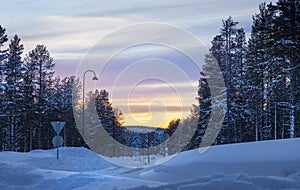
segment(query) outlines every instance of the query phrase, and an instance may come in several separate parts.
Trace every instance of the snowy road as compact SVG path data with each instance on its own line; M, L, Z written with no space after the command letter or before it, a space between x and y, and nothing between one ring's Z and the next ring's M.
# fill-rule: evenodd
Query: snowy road
M300 189L300 151L298 150L300 146L300 139L289 139L287 140L270 141L254 143L247 143L235 145L226 145L213 147L203 154L196 150L181 153L176 156L164 164L149 168L135 168L137 169L124 168L110 164L93 152L84 148L61 148L61 157L58 161L56 158L56 150L38 150L27 153L0 152L0 190L13 189L49 189L64 190L75 189L79 190L102 189L178 189L182 190L193 189L244 189L248 190L269 189Z

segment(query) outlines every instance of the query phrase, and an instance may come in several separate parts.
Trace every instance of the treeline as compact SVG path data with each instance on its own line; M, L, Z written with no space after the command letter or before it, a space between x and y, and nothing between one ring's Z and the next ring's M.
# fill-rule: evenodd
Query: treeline
M221 70L221 75L223 76L226 88L227 96L226 102L222 102L227 106L226 114L222 129L215 142L217 144L233 143L299 137L300 135L300 5L299 0L280 0L275 4L271 4L262 3L259 7L259 12L253 16L253 24L250 38L247 41L244 29L239 27L237 23L230 16L227 20L223 20L223 24L219 35L215 36L211 42L212 46L205 58L205 67L199 82L199 89L198 93L199 105L199 126L192 140L186 148L190 149L198 147L204 134L209 121L212 107L211 100L210 88L214 88L215 83L209 85L208 80L212 75L215 70L212 66L216 60Z
M4 28L0 25L0 151L8 150L13 151L29 151L33 149L47 149L52 148L52 139L55 133L50 124L51 121L65 121L66 125L63 132L64 140L64 144L70 146L80 146L82 141L75 124L72 106L72 94L73 88L79 85L78 81L73 76L62 78L53 76L55 63L45 45L38 45L24 56L24 47L18 35L14 35L7 47L9 48L4 48L5 43L9 42Z
M259 6L259 12L253 16L253 22L251 36L247 40L244 28L239 27L237 23L230 17L224 21L220 33L213 38L209 52L205 57L205 63L203 71L200 75L198 95L199 105L193 105L191 116L181 121L177 120L171 121L168 129L147 133L139 133L122 128L122 114L119 109L114 109L108 99L108 94L105 90L88 93L85 111L85 119L84 128L75 124L74 114L81 121L82 117L82 105L76 100L80 87L79 80L74 77L54 77L54 62L47 48L43 45L38 45L23 57L24 48L17 34L10 41L6 50L3 45L9 41L4 29L0 25L0 150L27 151L39 148L47 149L53 147L51 140L55 134L50 124L51 121L65 121L66 125L63 134L66 146L81 146L85 144L78 131L77 127L92 138L101 135L94 122L100 120L104 128L110 136L122 144L135 148L145 148L154 146L164 141L167 133L170 137L178 127L188 128L196 122L198 126L192 138L183 150L189 150L199 147L211 117L211 109L218 105L212 104L211 89L218 89L218 81L224 80L225 88L223 94L226 100L217 104L225 104L227 108L222 128L213 144L235 143L284 138L300 137L300 5L299 0L280 0L275 4L268 4L264 3ZM112 155L124 154L119 150L112 150L108 144L102 147L116 152ZM169 144L170 153L175 152L176 145ZM79 103L75 107L75 114L72 105L73 101ZM96 115L89 115L96 106ZM179 140L184 134L174 143L185 144ZM215 68L215 61L221 70ZM221 78L212 78L216 76L222 76ZM73 89L77 90L72 94Z

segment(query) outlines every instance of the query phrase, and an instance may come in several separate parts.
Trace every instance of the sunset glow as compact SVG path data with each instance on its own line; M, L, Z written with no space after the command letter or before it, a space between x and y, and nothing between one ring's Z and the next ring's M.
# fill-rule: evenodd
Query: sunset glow
M145 3L141 1L124 2L118 1L109 2L101 1L93 1L85 2L77 0L71 2L63 1L48 1L15 0L11 1L4 1L1 7L0 23L6 28L9 35L18 34L25 45L24 54L39 44L46 44L56 64L55 71L56 76L72 76L78 71L81 61L89 49L105 36L123 27L137 23L150 22L158 22L173 25L189 32L209 47L210 41L220 26L220 20L229 14L235 17L239 17L240 26L247 25L251 20L251 14L257 10L258 1L224 1L218 0L205 4L194 1L181 2L183 1L162 2L157 0ZM170 47L146 46L132 47L122 52L115 52L117 57L112 57L103 72L97 72L100 81L95 85L94 81L86 80L86 92L105 89L109 92L110 99L114 108L118 108L122 111L124 118L124 125L139 125L155 127L167 127L170 121L177 118L181 119L189 115L192 104L197 104L196 96L199 77L199 69L195 68L192 61L181 52ZM110 50L121 42L132 40L124 34L110 43L101 52L97 52L98 57L88 61L96 65L103 62L101 56L107 54ZM171 39L181 44L186 44L183 39L170 35ZM152 74L157 80L147 77L148 73ZM245 27L246 34L250 34L250 28ZM144 77L144 81L136 81L138 77ZM140 38L144 35L138 34L134 38ZM154 35L159 39L162 34Z
M159 85L158 81L149 80L136 86L127 97L121 97L119 96L112 99L113 106L116 106L122 111L124 119L124 126L145 126L154 127L167 128L170 121L174 119L182 119L190 114L191 105L194 103L195 105L195 98L192 101L190 97L197 97L196 96L196 92L191 92L188 94L186 94L182 97L167 86L163 84Z

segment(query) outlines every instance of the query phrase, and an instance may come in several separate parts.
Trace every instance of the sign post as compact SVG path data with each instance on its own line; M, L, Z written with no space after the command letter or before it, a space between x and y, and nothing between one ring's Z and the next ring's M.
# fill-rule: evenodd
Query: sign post
M59 135L65 124L65 122L51 122L51 124L56 133L56 137L55 135L52 140L53 146L57 148L57 159L59 159L59 147L63 145L63 138Z
M168 147L166 142L164 151L165 153L165 157L169 156L168 155ZM166 141L171 137L166 133L163 135L163 140Z

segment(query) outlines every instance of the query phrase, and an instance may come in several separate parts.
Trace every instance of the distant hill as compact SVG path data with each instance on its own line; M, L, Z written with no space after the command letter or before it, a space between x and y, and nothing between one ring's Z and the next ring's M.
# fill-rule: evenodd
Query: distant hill
M165 128L158 128L147 126L121 126L131 131L138 133L148 133L155 132L161 134L163 134L165 130L163 129Z

